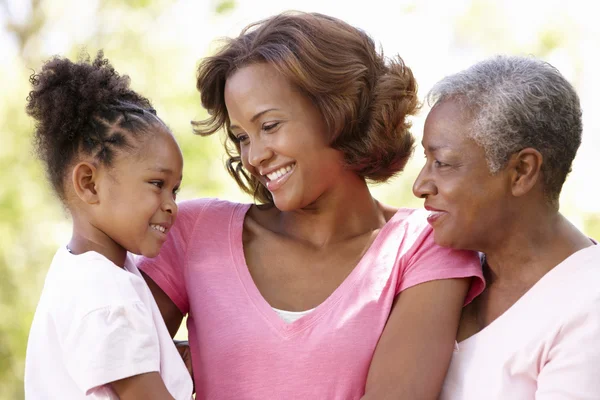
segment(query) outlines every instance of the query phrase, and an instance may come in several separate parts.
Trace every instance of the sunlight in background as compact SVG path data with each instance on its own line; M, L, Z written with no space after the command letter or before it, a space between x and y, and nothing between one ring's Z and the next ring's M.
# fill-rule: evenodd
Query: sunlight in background
M70 236L70 224L58 202L52 195L39 164L32 156L30 139L34 124L24 113L25 99L29 90L28 76L54 53L76 58L83 45L92 56L101 48L118 71L131 77L133 88L150 98L161 116L173 130L182 147L185 159L184 181L180 199L202 196L218 197L246 202L252 200L241 193L223 167L223 153L219 137L200 138L193 135L189 122L204 116L195 87L195 71L198 61L218 47L218 37L237 35L248 24L285 10L315 11L338 17L368 32L389 57L399 53L418 79L421 99L437 80L496 53L533 54L553 64L575 85L581 98L584 117L584 138L561 198L563 213L592 237L600 238L600 207L596 159L600 153L600 107L596 92L600 86L600 25L590 2L583 0L560 1L556 0L406 0L402 1L372 0L360 2L315 0L74 0L0 0L0 72L2 76L0 96L0 164L2 183L0 187L0 319L0 399L22 398L22 372L27 333L52 254ZM420 145L404 173L389 183L372 188L376 197L394 206L420 207L422 202L411 194L411 185L423 162ZM413 133L419 138L428 108L425 104L420 114L413 119Z

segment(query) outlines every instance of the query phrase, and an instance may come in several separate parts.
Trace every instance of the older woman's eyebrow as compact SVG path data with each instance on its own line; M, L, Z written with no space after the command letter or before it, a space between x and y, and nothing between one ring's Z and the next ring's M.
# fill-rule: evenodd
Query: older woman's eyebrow
M445 149L450 148L450 146L445 144L430 144L426 145L423 143L421 143L424 149L429 152L434 152L441 149Z

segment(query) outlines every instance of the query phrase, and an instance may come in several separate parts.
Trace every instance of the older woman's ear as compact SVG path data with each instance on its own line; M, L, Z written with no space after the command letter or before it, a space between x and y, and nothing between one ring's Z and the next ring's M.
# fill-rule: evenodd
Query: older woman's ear
M516 197L524 196L529 193L538 185L543 185L543 181L541 177L541 169L543 161L543 156L538 150L531 148L526 148L512 155L508 163L512 179L512 194ZM543 187L540 188L543 193Z

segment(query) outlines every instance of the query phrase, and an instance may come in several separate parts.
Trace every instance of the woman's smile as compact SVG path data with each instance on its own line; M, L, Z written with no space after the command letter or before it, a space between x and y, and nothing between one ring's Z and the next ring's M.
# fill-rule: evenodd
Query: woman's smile
M292 163L277 169L276 170L266 174L265 175L267 179L266 184L267 189L272 192L280 188L289 178L293 173L295 171L296 163Z

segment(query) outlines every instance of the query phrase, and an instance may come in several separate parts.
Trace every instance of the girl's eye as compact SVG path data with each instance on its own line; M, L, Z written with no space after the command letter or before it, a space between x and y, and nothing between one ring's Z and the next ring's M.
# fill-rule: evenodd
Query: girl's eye
M263 124L262 129L267 132L275 128L279 125L279 122L275 122L271 123L267 123Z
M160 180L155 180L157 181L150 181L149 183L159 188L162 188L164 184L164 182Z

